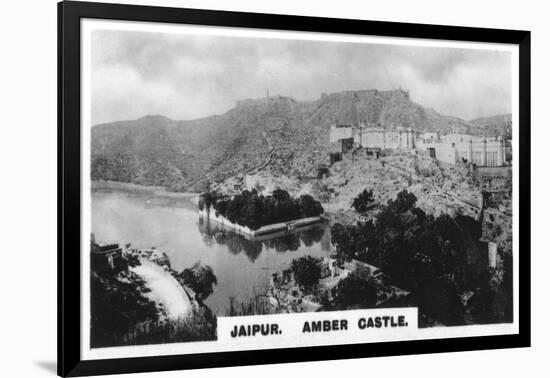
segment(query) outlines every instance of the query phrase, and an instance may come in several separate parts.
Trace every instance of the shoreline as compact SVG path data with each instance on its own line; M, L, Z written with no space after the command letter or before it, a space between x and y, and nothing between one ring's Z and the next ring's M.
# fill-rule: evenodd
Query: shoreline
M145 294L148 299L152 301L163 305L168 319L173 320L177 320L189 314L193 311L193 304L191 298L183 285L178 282L175 277L161 266L156 263L145 258L140 258L140 265L128 269L144 280L147 287L149 288L150 292Z
M192 199L191 198L199 197L201 193L187 192L171 192L167 191L164 187L160 186L151 186L141 185L132 183L113 181L91 181L91 187L92 191L95 190L107 189L114 190L120 190L138 192L147 192L159 197Z
M248 227L233 223L221 215L216 215L213 211L207 210L198 210L199 217L205 218L209 221L213 221L226 227L230 228L239 233L245 236L254 238L273 234L282 231L289 232L297 228L308 226L324 222L325 218L321 216L315 217L299 218L291 221L271 224L262 226L256 230L253 230Z

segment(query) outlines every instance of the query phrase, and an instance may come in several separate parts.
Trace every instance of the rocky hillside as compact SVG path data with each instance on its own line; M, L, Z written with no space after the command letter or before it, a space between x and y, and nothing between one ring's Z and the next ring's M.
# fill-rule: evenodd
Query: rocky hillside
M494 134L496 127L486 128L483 122L469 122L456 118L441 115L431 109L427 109L411 101L407 92L400 90L389 91L365 90L343 92L325 95L315 101L297 101L291 98L278 96L267 98L238 101L234 108L223 114L190 121L175 121L162 116L148 116L135 120L96 125L92 129L92 179L120 181L146 185L162 185L173 191L202 190L210 183L219 181L239 173L245 173L269 166L272 171L294 176L305 177L314 175L317 165L325 161L327 157L329 126L333 123L350 123L366 119L373 123L379 123L389 128L410 127L423 131L460 132L479 134Z
M486 131L487 134L492 135L503 135L507 139L511 138L512 129L511 125L512 119L512 114L504 114L495 116L478 118L470 121L470 123Z
M321 179L302 179L264 170L243 180L236 176L215 185L214 189L227 193L235 194L245 189L259 188L266 194L278 187L286 189L293 197L308 194L321 201L326 214L331 220L346 224L355 224L357 215L352 206L353 200L365 189L372 190L375 201L368 213L373 217L388 200L395 199L399 192L406 190L417 197L416 205L428 214L438 216L442 214L457 215L465 215L478 219L481 196L480 188L466 168L456 167L443 167L426 153L411 153L403 152L382 157L378 159L368 155L363 151L359 150L344 155L342 160L331 165L329 177ZM499 193L493 193L486 205L483 221L483 239L498 243L500 252L511 253L512 229L512 203L509 191L503 191Z

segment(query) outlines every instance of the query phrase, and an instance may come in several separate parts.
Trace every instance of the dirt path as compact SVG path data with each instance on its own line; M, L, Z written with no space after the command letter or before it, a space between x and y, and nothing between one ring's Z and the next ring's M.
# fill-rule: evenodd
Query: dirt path
M175 320L189 314L192 310L192 304L187 294L184 289L174 277L160 266L152 262L145 259L140 259L142 264L129 269L142 278L151 292L147 293L149 299L158 303L163 306L169 319Z

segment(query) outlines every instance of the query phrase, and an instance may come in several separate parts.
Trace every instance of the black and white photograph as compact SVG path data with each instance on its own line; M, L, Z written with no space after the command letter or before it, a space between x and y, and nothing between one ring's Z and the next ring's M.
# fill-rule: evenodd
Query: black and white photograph
M271 2L243 0L31 0L3 4L2 41L2 180L3 249L0 377L117 377L124 374L146 377L347 377L516 377L544 375L549 348L547 230L549 176L547 110L550 25L541 6L533 0L504 4L495 0L450 2L430 0L376 2L291 0Z
M383 315L359 318L359 329L383 329L401 339L438 335L470 335L468 326L494 325L498 328L475 328L489 334L514 329L515 304L514 201L514 174L517 131L517 51L512 47L498 44L422 43L403 38L333 37L320 34L247 31L233 28L167 27L97 21L85 30L84 112L88 146L84 146L84 171L89 199L89 245L82 260L89 261L89 298L84 297L91 351L114 347L185 343L238 341L261 335L265 347L286 331L282 325L260 320L261 316L319 313L338 318L346 310L384 309ZM341 321L300 321L300 337L330 331L344 333L353 326ZM222 330L220 319L230 323L232 317L252 317L259 325L235 323ZM411 327L416 332L399 335L399 327Z

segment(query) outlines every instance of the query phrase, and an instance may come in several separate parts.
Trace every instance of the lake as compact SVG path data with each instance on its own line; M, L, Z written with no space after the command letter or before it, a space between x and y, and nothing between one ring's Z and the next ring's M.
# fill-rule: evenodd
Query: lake
M97 189L92 191L92 231L98 241L115 242L122 244L131 243L134 248L156 247L168 254L173 269L181 271L197 262L211 266L218 281L213 293L205 302L218 315L226 315L230 297L234 297L237 301L245 301L257 294L264 294L269 284L272 273L279 272L289 267L292 259L307 255L326 258L330 252L330 235L328 225L317 225L299 232L256 241L248 240L242 236L221 228L216 224L200 219L195 205L188 199L178 199L158 197L151 193L114 190Z

